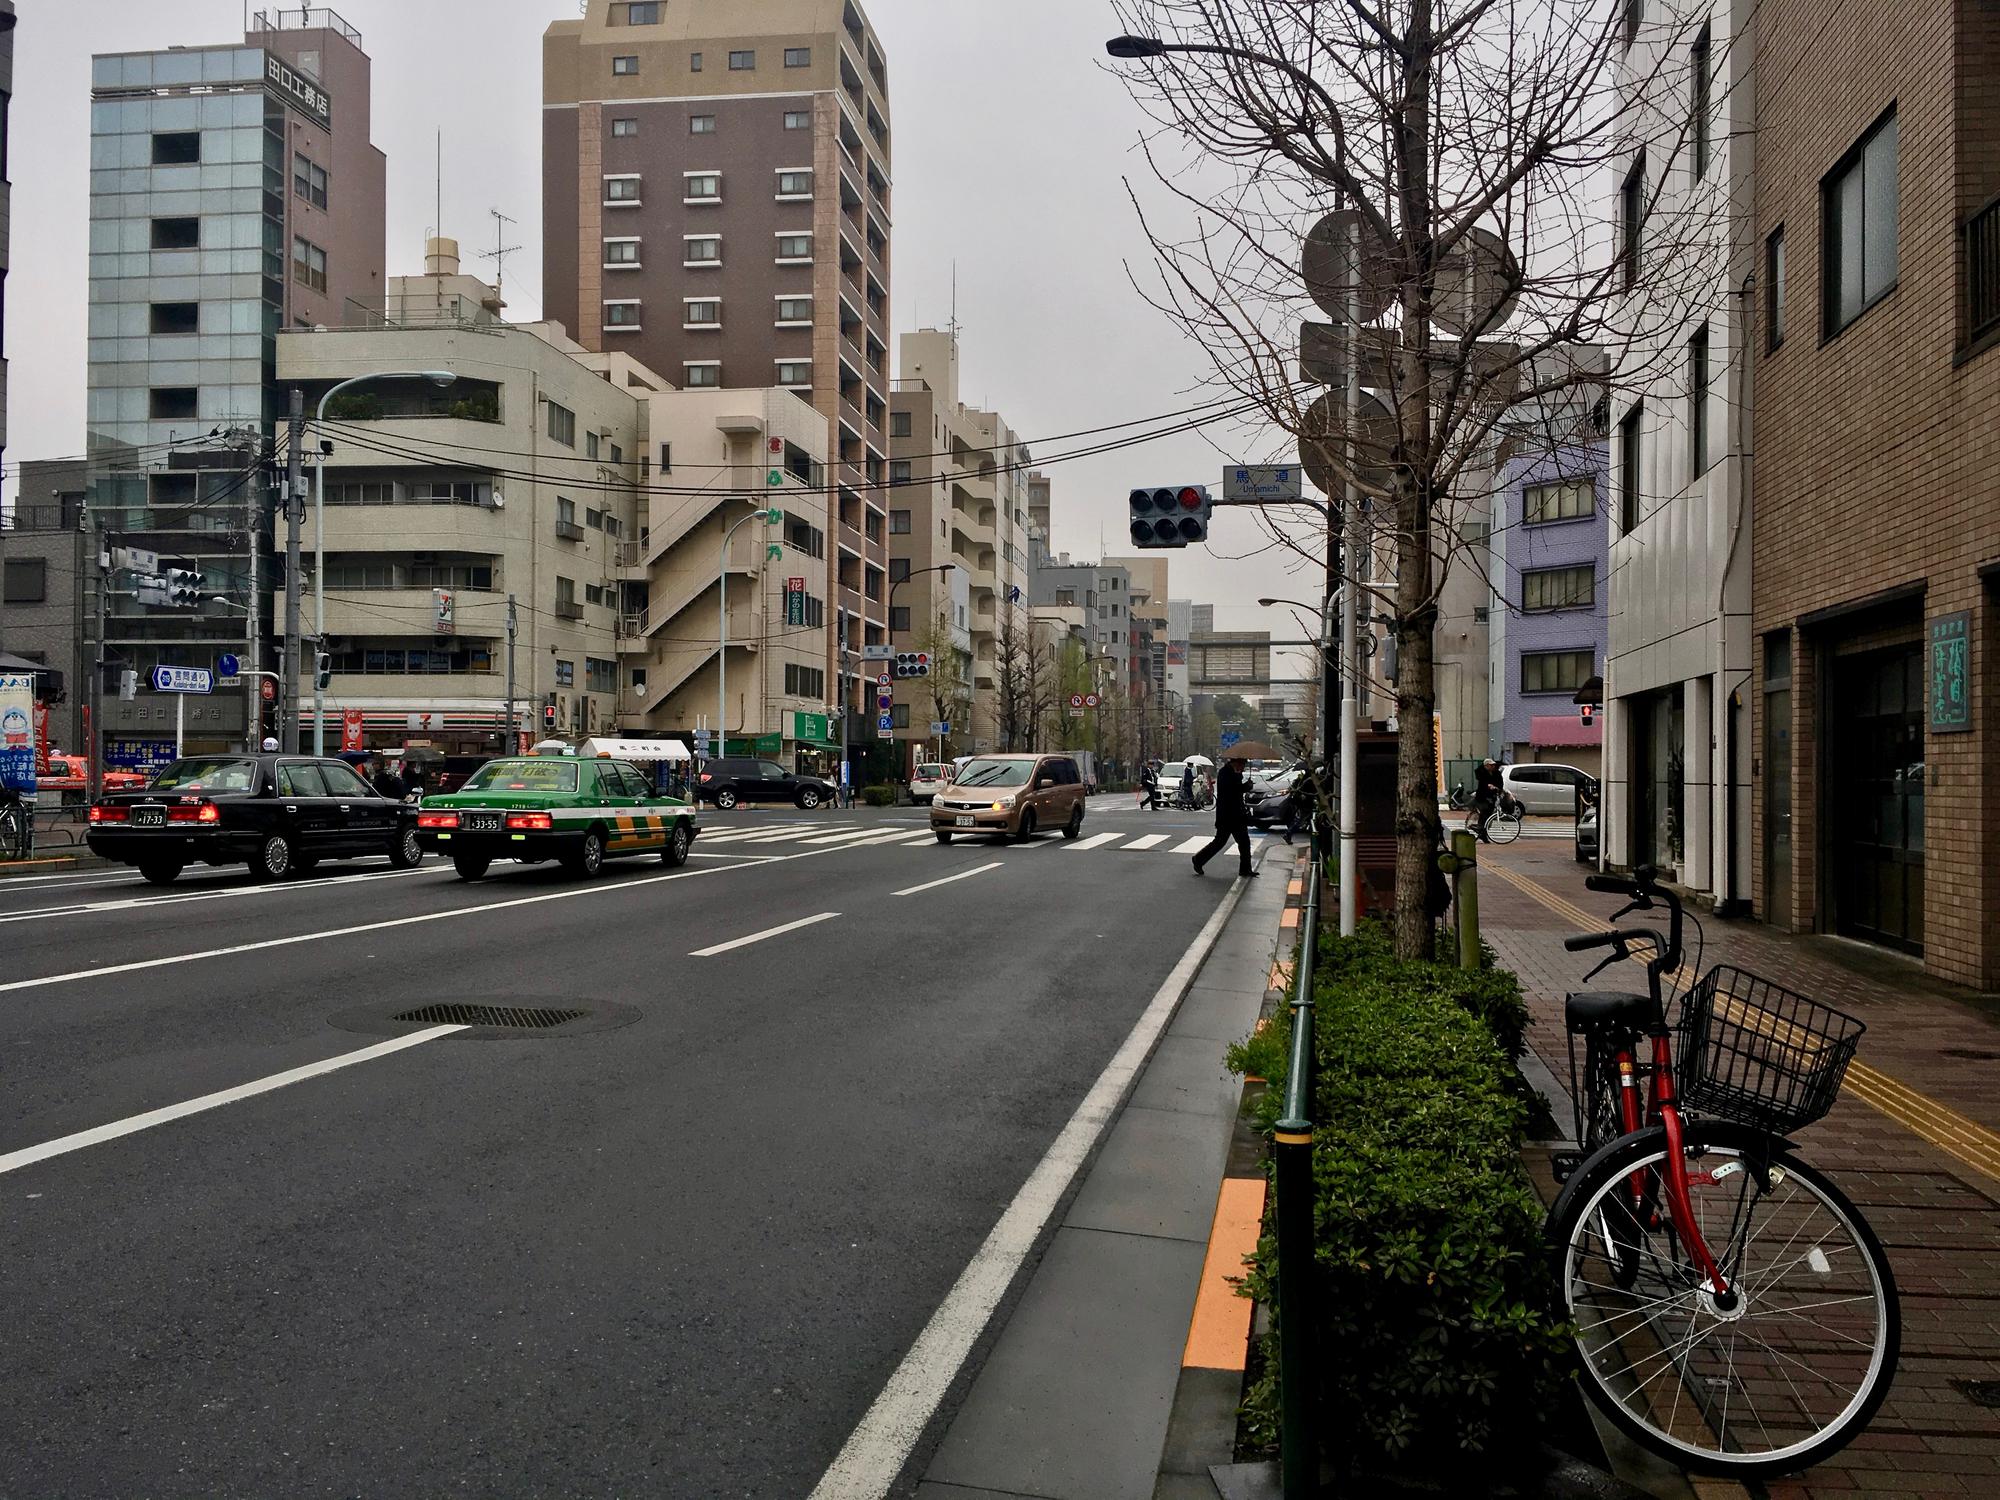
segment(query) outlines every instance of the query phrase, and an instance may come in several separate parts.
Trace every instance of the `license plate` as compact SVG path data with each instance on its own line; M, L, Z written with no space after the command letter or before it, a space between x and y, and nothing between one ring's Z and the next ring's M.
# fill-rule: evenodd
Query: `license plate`
M503 825L502 814L489 812L472 812L462 815L462 827L468 831L500 831Z
M955 819L955 826L969 828L975 826L975 818L970 815L958 815Z
M160 807L140 807L133 810L130 815L130 821L133 826L144 827L165 827L167 820L166 808Z

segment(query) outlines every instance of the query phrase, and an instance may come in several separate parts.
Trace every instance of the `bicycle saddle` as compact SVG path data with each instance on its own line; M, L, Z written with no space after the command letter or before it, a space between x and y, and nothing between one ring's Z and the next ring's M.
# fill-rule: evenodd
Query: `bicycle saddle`
M1659 1005L1649 994L1611 991L1585 991L1568 994L1565 1001L1566 1024L1572 1033L1581 1033L1601 1026L1622 1025L1644 1030L1659 1022L1662 1014Z

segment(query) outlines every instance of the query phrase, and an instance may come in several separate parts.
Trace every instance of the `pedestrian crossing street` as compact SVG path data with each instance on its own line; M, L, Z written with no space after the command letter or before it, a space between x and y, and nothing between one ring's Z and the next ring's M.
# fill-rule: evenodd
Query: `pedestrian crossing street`
M821 849L936 846L935 836L925 824L901 823L894 825L842 826L838 824L804 823L776 827L729 827L700 833L695 845L695 853L756 855ZM1054 831L1039 833L1026 845L1007 845L1020 850L1060 849L1070 853L1094 852L1192 854L1210 842L1212 831L1195 834L1165 833L1092 832L1087 821L1084 837L1070 842ZM991 834L960 835L984 844L992 841ZM1283 835L1267 835L1252 831L1252 842Z

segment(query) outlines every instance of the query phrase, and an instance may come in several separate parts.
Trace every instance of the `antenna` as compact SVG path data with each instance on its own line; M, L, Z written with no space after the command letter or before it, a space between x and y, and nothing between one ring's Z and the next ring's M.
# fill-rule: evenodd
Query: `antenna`
M954 258L951 267L950 314L947 329L955 341L960 331L960 327L956 311L956 263Z
M433 237L442 237L442 133L441 128L436 135L435 212L434 224L431 232Z
M489 258L495 260L495 291L503 290L505 257L520 250L522 246L505 244L506 226L518 222L494 207L488 212L495 221L496 242L494 250L478 252L482 258Z

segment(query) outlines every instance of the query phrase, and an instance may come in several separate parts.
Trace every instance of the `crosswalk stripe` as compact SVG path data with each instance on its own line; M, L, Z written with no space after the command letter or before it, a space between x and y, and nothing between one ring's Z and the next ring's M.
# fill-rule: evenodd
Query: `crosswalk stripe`
M771 841L791 838L808 832L823 831L823 825L811 824L807 825L791 825L778 829L767 828L732 829L716 832L705 832L703 836L704 842L757 841Z
M1087 839L1070 843L1068 847L1074 852L1092 849L1116 842L1122 835L1115 833L1097 834Z
M1169 852L1176 854L1192 854L1202 849L1210 842L1208 838L1198 835L1189 838L1172 848Z
M837 844L846 841L862 839L877 831L868 828L842 830L832 833L805 838L803 842L809 845Z
M919 836L910 838L901 842L911 845L927 844L935 842L935 835L931 832L927 832Z
M1126 851L1143 850L1150 849L1166 841L1169 835L1159 834L1153 834L1136 838L1123 847Z

